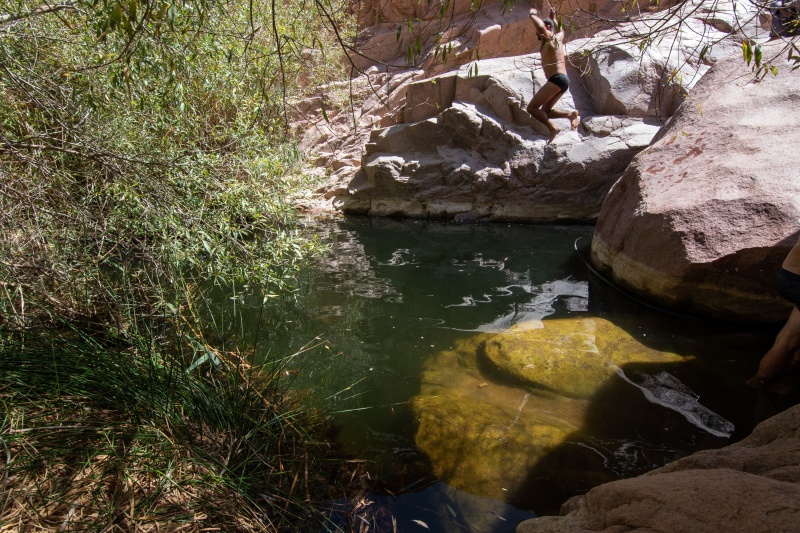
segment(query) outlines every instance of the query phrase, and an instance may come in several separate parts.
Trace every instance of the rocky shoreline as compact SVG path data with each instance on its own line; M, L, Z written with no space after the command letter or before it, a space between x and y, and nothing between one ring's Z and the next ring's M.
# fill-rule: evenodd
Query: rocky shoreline
M575 497L564 504L561 516L542 517L522 522L517 528L517 533L570 533L589 532L618 533L632 531L716 533L720 531L750 533L797 532L797 521L800 515L800 406L795 406L759 424L750 436L739 442L721 449L700 451L641 476L600 485L583 496Z

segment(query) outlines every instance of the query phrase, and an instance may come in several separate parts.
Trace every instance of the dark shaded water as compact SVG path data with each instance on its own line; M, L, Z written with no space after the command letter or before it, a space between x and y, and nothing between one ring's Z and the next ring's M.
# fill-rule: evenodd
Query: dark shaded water
M724 446L747 435L755 423L775 409L743 384L774 337L772 331L749 331L660 312L617 291L591 272L575 248L587 249L594 228L586 226L466 225L383 219L350 218L312 222L321 238L331 243L330 251L308 274L297 304L256 311L260 304L240 295L235 301L252 322L258 314L257 334L260 353L295 353L318 336L317 346L293 357L288 366L295 370L295 386L309 390L314 403L334 411L340 441L349 453L367 460L372 500L361 516L376 531L425 531L512 531L519 520L539 514L554 514L566 499L604 481L637 475L699 449ZM649 367L621 369L581 405L583 424L543 458L515 486L503 487L503 497L483 493L480 486L451 487L448 479L438 479L427 454L416 446L417 419L408 401L420 393L421 374L432 358L479 333L503 332L514 324L592 316L609 320L649 347L688 357L685 362ZM345 517L336 517L346 530Z

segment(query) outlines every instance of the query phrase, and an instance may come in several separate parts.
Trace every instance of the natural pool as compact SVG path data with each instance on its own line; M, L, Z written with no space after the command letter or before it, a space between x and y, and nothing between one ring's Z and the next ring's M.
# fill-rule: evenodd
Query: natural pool
M307 274L297 304L260 309L260 297L248 298L246 291L234 299L245 328L257 328L260 352L295 353L318 337L321 344L298 355L290 362L296 387L311 391L311 401L333 411L340 442L354 457L363 458L370 494L360 519L374 531L452 531L511 531L522 518L555 513L566 499L606 481L637 475L700 449L724 446L745 436L772 406L759 405L759 395L742 385L773 338L773 331L748 330L661 312L621 293L591 272L584 260L593 228L588 226L477 225L389 219L347 218L310 221L320 238L332 243L330 250Z

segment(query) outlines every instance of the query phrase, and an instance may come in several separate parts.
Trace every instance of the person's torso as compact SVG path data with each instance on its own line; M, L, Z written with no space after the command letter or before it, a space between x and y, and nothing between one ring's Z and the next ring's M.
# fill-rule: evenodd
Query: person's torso
M559 73L566 74L565 59L565 45L562 34L549 40L541 40L540 45L540 51L543 69L547 78Z

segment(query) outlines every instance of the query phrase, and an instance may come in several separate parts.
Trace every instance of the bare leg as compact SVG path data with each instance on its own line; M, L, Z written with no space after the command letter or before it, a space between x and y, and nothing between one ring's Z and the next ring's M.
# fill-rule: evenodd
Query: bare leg
M547 111L551 110L552 106L561 96L561 89L556 85L550 82L546 82L535 95L527 107L527 111L537 120L544 124L550 132L548 143L552 141L560 131L549 119Z
M787 366L800 346L800 310L794 307L786 323L778 334L771 349L763 356L759 364L758 373L747 381L747 384L759 388L764 388L772 380L780 376Z
M550 132L548 143L552 141L557 135L560 131L549 119L547 113L540 108L535 108L531 109L529 106L528 110L531 115L536 119L543 123L547 127Z
M550 99L542 108L547 114L549 118L565 118L570 120L571 125L571 129L576 130L579 124L579 114L577 110L569 111L565 111L553 108L563 95L565 92L559 92Z

